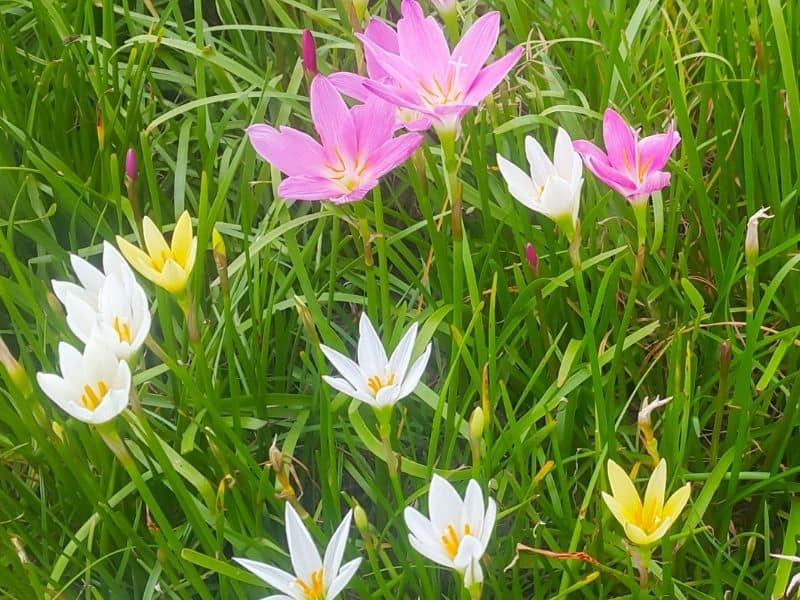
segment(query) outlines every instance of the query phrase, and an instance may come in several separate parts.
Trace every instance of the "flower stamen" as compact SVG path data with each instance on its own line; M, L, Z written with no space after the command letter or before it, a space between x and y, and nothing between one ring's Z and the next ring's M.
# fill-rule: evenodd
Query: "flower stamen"
M379 375L370 376L367 380L367 384L370 389L375 396L382 389L389 386L394 385L395 381L395 374L391 373L388 377L385 382L383 381Z
M102 379L96 383L97 392L93 387L88 384L84 385L84 391L81 397L81 402L85 408L91 411L96 410L102 400L108 392L109 387Z
M309 584L298 578L294 581L299 587L307 600L323 600L325 591L323 587L323 576L324 570L321 568L311 573Z
M113 322L113 328L117 333L121 342L129 343L132 341L131 328L128 322L123 320L116 316Z

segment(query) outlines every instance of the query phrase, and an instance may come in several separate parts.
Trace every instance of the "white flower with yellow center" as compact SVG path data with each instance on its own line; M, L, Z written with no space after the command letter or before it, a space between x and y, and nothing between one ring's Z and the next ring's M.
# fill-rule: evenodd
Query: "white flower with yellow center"
M126 360L143 344L149 332L151 320L147 298L143 289L136 281L132 271L122 256L111 244L104 242L103 259L103 271L98 270L87 261L75 255L70 256L71 263L81 285L63 281L52 281L53 291L64 306L67 314L67 324L76 336L86 344L93 335L102 337L118 358Z
M92 337L86 345L83 354L71 345L63 342L59 344L59 359L62 376L49 373L37 373L37 380L44 393L63 410L72 416L84 422L97 425L111 420L128 406L131 381L131 373L127 362L118 359L101 337Z
M431 348L430 343L419 358L411 365L411 357L419 326L415 323L409 328L389 358L375 330L366 313L362 313L359 324L358 359L357 363L328 346L320 345L322 352L339 372L343 378L323 376L324 380L333 388L378 409L392 405L413 392L421 378L430 356Z
M470 480L463 500L452 485L439 475L433 475L428 494L429 519L413 508L407 507L404 512L404 518L409 531L409 541L416 550L434 562L457 571L463 576L465 587L472 589L482 584L483 576L480 561L486 549L494 527L497 509L495 501L490 497L485 505L483 494L476 480Z
M357 570L362 558L357 558L343 565L342 561L352 517L352 511L348 512L330 540L323 559L320 555L309 532L290 503L285 504L285 523L288 546L294 574L266 564L243 558L234 558L235 561L281 592L281 594L269 596L263 600L332 600L340 594Z

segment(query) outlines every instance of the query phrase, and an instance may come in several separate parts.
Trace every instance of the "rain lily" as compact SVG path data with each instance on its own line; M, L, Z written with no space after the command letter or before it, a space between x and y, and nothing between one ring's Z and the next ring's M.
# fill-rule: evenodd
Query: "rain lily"
M525 206L550 218L570 237L577 226L582 182L582 164L579 154L573 150L569 135L559 127L556 138L553 162L545 153L541 146L534 138L527 136L525 140L526 155L530 168L530 175L500 155L497 155L498 166L508 186L510 194Z
M116 238L120 251L128 261L140 274L159 286L174 294L183 293L196 258L197 248L197 239L193 236L191 221L188 211L183 211L174 228L170 247L158 228L148 216L143 218L143 232L146 252L138 248L120 236Z
M429 359L432 345L428 345L421 356L411 365L411 356L418 330L416 323L409 327L389 359L375 330L366 313L362 313L359 324L358 363L329 347L320 344L321 351L339 372L343 378L323 376L324 380L333 388L355 399L379 409L393 406L396 402L412 393L419 382Z
M343 565L342 562L353 512L349 511L331 539L322 559L309 532L303 524L301 519L290 503L285 504L285 523L288 546L294 574L290 573L269 565L243 558L234 558L235 561L281 592L281 594L269 596L269 600L332 600L340 594L358 569L362 558L357 558Z
M358 200L379 183L379 178L403 163L424 141L420 134L406 134L393 138L395 123L394 107L376 98L369 99L366 103L349 109L334 86L324 76L318 76L312 81L310 93L311 116L321 140L321 144L306 134L289 127L274 128L265 124L252 125L247 130L250 141L257 153L288 176L279 186L278 194L285 199L308 200L331 200L338 203Z
M72 331L82 342L87 343L94 336L100 336L119 359L126 360L142 345L149 332L151 320L147 298L144 291L136 281L130 268L118 251L109 242L104 242L103 259L104 271L100 271L85 260L72 254L70 260L81 285L63 281L52 281L54 292L66 309L67 323Z
M494 499L488 497L486 505L479 484L474 480L470 480L463 500L452 485L439 475L434 475L428 491L428 507L430 518L426 518L414 508L405 507L404 518L409 531L409 542L417 551L438 564L455 570L462 575L465 587L471 590L480 589L483 577L480 561L486 549L494 527L497 509Z
M612 491L612 495L602 492L603 499L614 516L622 526L629 540L638 546L649 546L662 538L684 508L690 496L690 484L686 484L665 501L665 494L667 474L667 465L665 460L661 459L651 475L642 501L632 481L626 472L612 460L608 461L608 476Z
M100 424L111 420L128 406L131 381L131 373L127 362L118 359L102 338L94 336L87 344L82 354L75 347L63 342L59 344L59 359L62 376L48 373L37 373L37 380L42 390L63 410L75 418L90 424Z
M603 135L606 153L588 140L575 140L574 147L582 156L588 169L607 185L621 194L633 204L644 202L652 193L668 186L672 174L660 170L665 166L671 153L681 140L671 123L666 133L638 139L638 130L633 129L618 113L611 109L607 109L604 114L603 125Z
M403 0L401 8L403 17L397 23L397 50L386 31L383 42L365 34L357 34L364 46L368 68L374 73L376 68L382 69L389 77L371 79L364 84L371 92L397 105L430 116L437 131L457 131L460 120L469 109L478 105L504 78L523 53L523 48L519 46L494 63L483 67L498 39L501 15L493 11L482 16L468 29L451 53L442 28L433 17L425 17L421 7L415 0Z
M784 598L790 598L795 591L800 589L800 572L792 577L785 591ZM790 561L796 563L800 563L800 556L796 556L779 554L770 554L771 557Z
M362 102L367 102L370 98L375 96L365 84L371 80L392 82L392 78L378 61L370 61L366 64L368 77L364 77L350 72L336 72L328 76L329 81L341 92L346 95ZM398 33L381 20L372 18L363 33L364 37L387 51L395 54L399 53ZM431 125L431 120L418 111L399 106L396 109L396 128L403 127L409 131L427 131Z

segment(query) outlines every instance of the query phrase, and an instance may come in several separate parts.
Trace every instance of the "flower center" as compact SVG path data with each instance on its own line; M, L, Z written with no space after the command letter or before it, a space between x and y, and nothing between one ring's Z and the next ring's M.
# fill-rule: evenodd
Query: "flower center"
M329 177L338 182L346 192L351 192L359 186L363 179L368 166L366 161L362 161L360 157L356 157L355 161L348 160L340 153L338 149L334 149L334 153L336 158L334 162L325 165L330 172Z
M373 375L367 379L367 385L375 396L382 389L389 386L394 385L395 381L395 374L391 373L384 381L379 375Z
M448 525L441 537L441 541L446 553L450 559L454 559L458 552L461 540L461 538L453 525ZM472 534L471 528L469 524L464 524L463 529L463 536Z
M646 533L652 533L661 523L663 519L661 514L657 512L655 499L648 499L644 504L640 512L636 516L636 524Z
M117 333L121 342L130 343L132 339L130 323L121 319L117 315L113 322L113 328Z
M294 581L300 588L306 600L323 600L325 596L325 591L323 587L323 568L321 568L311 573L309 584L298 578Z
M90 411L94 411L108 392L108 386L104 381L100 380L95 384L96 390L88 384L84 385L81 401L82 405Z
M452 104L455 104L461 101L463 94L456 84L456 70L450 68L444 85L434 76L430 85L418 79L418 85L423 91L423 93L418 94L421 100L430 107Z

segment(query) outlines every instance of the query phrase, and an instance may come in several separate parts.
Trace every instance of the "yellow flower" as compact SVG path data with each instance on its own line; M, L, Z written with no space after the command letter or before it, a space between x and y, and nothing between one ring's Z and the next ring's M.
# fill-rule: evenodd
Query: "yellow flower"
M612 495L603 492L602 497L614 516L622 526L628 538L632 543L642 546L650 545L662 538L684 508L690 496L690 484L684 485L665 502L667 471L666 461L661 459L649 479L645 493L643 503L629 475L612 460L608 460L608 477L611 485Z
M183 291L196 258L197 240L193 235L189 213L185 210L176 223L173 233L170 247L157 227L149 217L143 217L143 234L147 252L143 251L119 236L116 238L119 249L134 269L157 285L174 294L178 294Z

